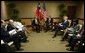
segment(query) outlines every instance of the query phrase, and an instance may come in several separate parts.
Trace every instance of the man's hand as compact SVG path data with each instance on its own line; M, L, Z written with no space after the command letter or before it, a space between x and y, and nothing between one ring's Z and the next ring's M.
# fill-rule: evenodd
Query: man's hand
M59 23L60 26L63 26L62 23Z
M76 35L78 39L80 37L82 36L79 34Z
M58 24L61 25L61 23Z

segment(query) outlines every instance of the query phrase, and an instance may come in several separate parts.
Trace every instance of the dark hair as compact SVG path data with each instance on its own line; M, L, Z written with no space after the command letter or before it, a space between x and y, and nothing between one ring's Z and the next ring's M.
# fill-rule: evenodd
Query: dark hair
M18 28L14 28L17 30L18 30Z
M78 23L78 19L73 19L71 25L72 27L74 25L75 27Z
M53 20L53 18L50 19Z
M9 21L11 19L7 19L4 21Z
M55 21L54 24L57 24Z
M2 20L1 23L3 23Z
M47 22L49 19L50 18L47 18Z
M77 23L75 24L78 24L78 19L76 19L73 21Z

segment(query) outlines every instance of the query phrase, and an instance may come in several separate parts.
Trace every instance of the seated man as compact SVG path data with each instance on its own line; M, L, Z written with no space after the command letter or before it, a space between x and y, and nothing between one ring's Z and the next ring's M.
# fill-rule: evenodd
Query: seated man
M32 20L32 26L33 30L37 31L35 32L40 32L40 23L38 19L37 18L34 18L33 22Z
M82 26L82 25L79 24L77 25L73 28L71 30L69 29L68 33L67 31L68 38L68 42L71 43L71 41L73 38L73 36L74 38L76 34L81 30Z
M36 31L34 30L36 30L35 19L33 19L31 24L32 26L32 30Z
M68 18L67 16L64 16L64 21L63 22L58 24L57 26L56 24L56 30L54 36L52 38L56 37L56 35L58 31L66 29L68 26L69 25Z
M47 18L45 22L45 32L47 32L50 28L50 18Z
M74 26L77 26L78 22L78 20L75 20L74 22L73 20L69 28L65 29L67 30L65 31L61 41L62 41L66 40L64 39L68 37L68 33L69 29L71 32L73 29L74 28L78 29Z
M84 43L85 45L84 36L84 32L83 34L79 44L78 45L78 50L76 51L80 52L84 52Z
M6 44L2 39L1 41L1 52L14 52L14 51L10 46L7 42Z
M80 42L84 36L84 28L83 28L77 33L77 35L76 34L72 37L71 41L69 42L69 46L71 47L70 50L74 50L74 47L76 46L76 44L78 41ZM76 35L76 36L75 36Z
M50 27L51 25L50 29L53 30L53 18L51 18L50 23Z
M40 21L40 29L41 31L45 29L44 28L45 20L43 19L41 20Z
M26 38L25 32L24 25L22 25L22 23L16 21L10 20L9 19L9 23L12 24L10 25L16 29L17 28L18 29L17 34L20 35L21 39L22 42L26 42L27 40L27 36Z
M4 27L5 27L1 21L1 40L2 40L7 43L10 43L8 42L13 41L16 49L19 50L21 46L19 45L21 45L20 40L18 35L16 34L12 36L9 36L11 35L7 32L9 31L6 31Z
M56 29L56 27L57 23L55 21L52 28L52 31L55 31Z
M13 27L10 23L8 18L6 21L5 19L6 24L5 28L8 32L16 28Z

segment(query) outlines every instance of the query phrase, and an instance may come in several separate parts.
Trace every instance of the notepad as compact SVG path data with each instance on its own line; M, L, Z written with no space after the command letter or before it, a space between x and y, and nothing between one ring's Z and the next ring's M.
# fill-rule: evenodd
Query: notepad
M17 34L16 29L14 29L8 32L10 33L8 34L12 35L16 34L16 32Z
M12 41L8 43L9 46L13 44L13 41Z

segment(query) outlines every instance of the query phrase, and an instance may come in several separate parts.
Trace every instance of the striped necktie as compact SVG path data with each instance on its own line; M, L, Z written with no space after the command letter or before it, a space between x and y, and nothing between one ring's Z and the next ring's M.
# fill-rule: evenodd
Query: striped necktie
M81 29L79 33L81 36L83 34L84 30L85 29Z

